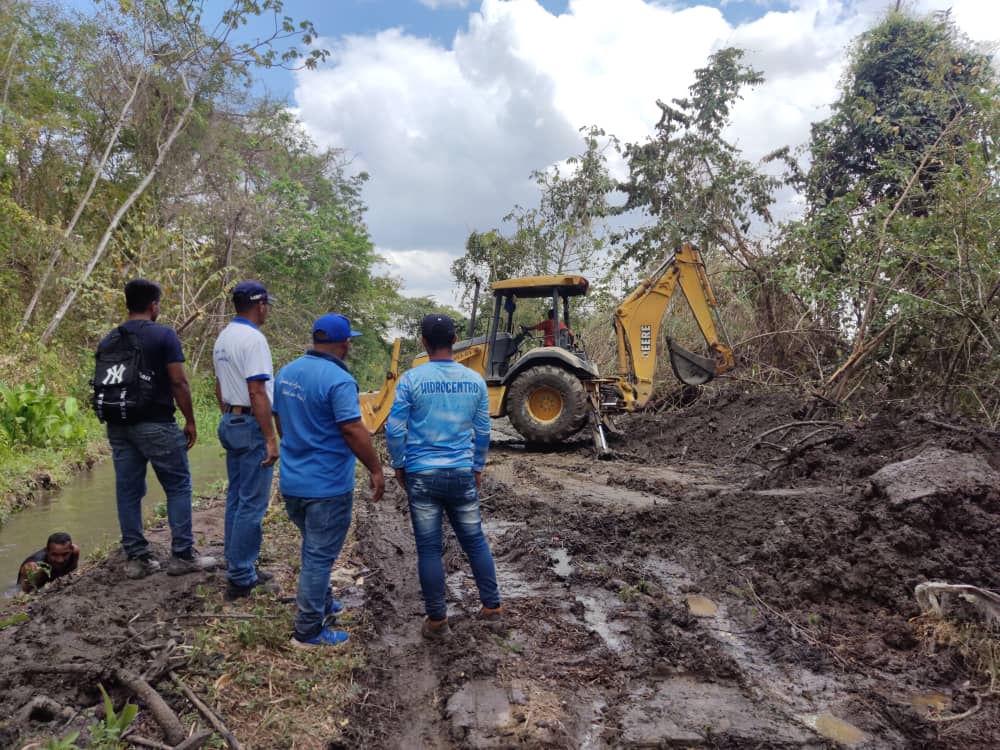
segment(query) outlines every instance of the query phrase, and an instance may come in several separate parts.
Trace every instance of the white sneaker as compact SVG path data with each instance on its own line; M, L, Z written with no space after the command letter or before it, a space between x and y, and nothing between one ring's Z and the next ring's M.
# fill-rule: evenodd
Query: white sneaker
M128 579L141 579L159 571L161 567L158 561L149 556L128 559L125 564L125 574Z
M190 573L208 571L214 570L217 564L216 559L210 556L202 556L192 549L189 558L174 556L167 562L166 571L168 575L173 576L185 575Z

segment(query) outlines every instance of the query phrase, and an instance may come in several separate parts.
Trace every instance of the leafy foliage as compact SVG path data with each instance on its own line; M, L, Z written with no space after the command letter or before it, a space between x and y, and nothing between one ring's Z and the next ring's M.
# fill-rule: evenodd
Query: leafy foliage
M789 282L822 324L843 330L850 343L848 358L828 382L835 396L844 397L876 365L878 384L894 395L939 392L950 406L962 405L979 410L992 422L1000 417L995 411L998 402L1000 257L998 231L997 141L1000 130L1000 88L988 58L958 33L947 17L915 19L895 13L857 40L841 95L828 119L814 126L810 147L814 160L806 182L807 209L805 219L789 228Z
M89 738L87 746L88 750L118 750L126 746L122 736L136 718L138 711L138 705L126 701L120 712L116 713L112 700L102 684L98 684L103 699L105 714L103 719L89 726Z
M690 86L688 97L672 100L671 104L656 100L661 113L653 136L644 142L626 144L624 152L630 175L619 187L627 199L617 214L637 214L650 220L628 228L614 238L622 244L622 258L645 264L662 257L665 251L691 240L708 252L718 247L750 269L758 265L757 254L750 245L749 232L754 225L773 225L771 211L775 192L783 183L782 177L769 174L742 158L739 149L726 140L724 131L730 120L730 113L744 87L762 84L762 74L742 63L743 51L728 47L711 55L706 66L695 71L695 83ZM768 155L763 163L778 162L795 169L785 148Z
M82 443L86 436L85 416L74 397L59 397L47 390L44 384L21 384L12 388L0 382L0 446L20 446L47 447Z

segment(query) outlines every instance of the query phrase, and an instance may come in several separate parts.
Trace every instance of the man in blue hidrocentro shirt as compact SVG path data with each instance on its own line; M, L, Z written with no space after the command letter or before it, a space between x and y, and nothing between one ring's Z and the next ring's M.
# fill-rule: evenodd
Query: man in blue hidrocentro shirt
M352 338L361 334L351 330L350 321L342 315L328 314L319 318L313 326L313 348L280 370L276 379L273 410L280 439L281 470L279 483L288 515L299 529L303 540L295 625L291 646L305 648L347 642L349 633L324 626L325 617L339 613L342 604L333 598L329 575L346 539L351 520L355 474L355 457L359 458L370 472L373 503L381 499L385 485L381 464L361 418L357 383L344 364Z
M500 623L502 612L493 556L482 530L478 492L489 445L490 421L486 383L479 374L452 360L452 348L456 338L454 321L446 315L431 314L422 319L422 341L430 361L401 375L386 427L387 446L398 483L407 493L418 554L418 567L426 614L421 633L428 638L441 638L450 634L445 597L445 578L442 560L442 514L446 513L472 568L482 605L479 616L491 623Z

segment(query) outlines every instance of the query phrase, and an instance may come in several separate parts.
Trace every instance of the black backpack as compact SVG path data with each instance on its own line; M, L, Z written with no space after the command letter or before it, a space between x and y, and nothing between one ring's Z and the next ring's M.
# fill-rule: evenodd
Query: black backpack
M120 325L107 338L95 354L96 362L95 375L91 383L93 390L92 406L100 422L127 424L139 422L146 416L147 409L153 404L155 395L155 374L146 367L141 346L137 334Z

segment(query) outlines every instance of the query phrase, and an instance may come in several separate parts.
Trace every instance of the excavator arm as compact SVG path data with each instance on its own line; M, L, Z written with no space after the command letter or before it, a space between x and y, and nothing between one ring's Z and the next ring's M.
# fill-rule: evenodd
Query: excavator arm
M361 392L359 396L362 420L369 433L374 434L383 426L388 416L394 401L395 391L399 376L399 357L402 339L396 338L393 345L390 367L379 391Z
M617 379L626 410L631 411L646 405L652 395L658 337L662 319L679 285L711 353L710 359L690 352L671 340L668 344L674 372L681 381L691 385L704 383L734 367L735 363L731 348L720 339L713 317L716 301L708 279L700 252L693 245L685 243L671 255L621 303L614 313L614 324L617 340L618 373Z

